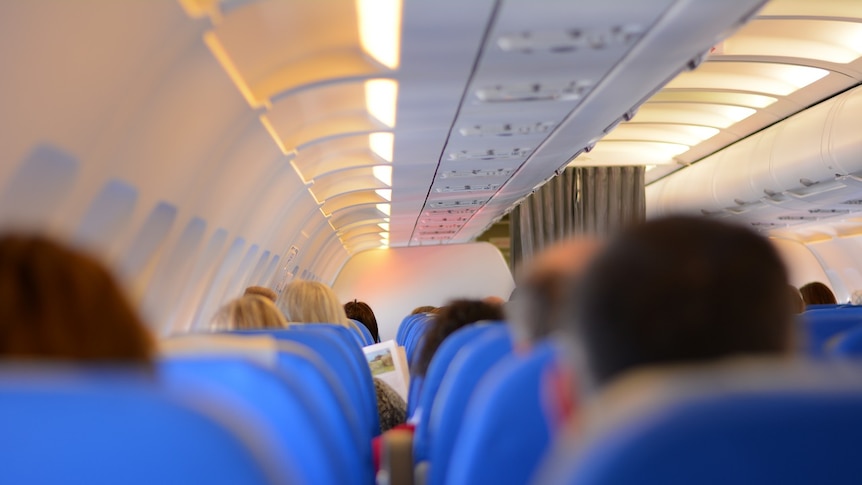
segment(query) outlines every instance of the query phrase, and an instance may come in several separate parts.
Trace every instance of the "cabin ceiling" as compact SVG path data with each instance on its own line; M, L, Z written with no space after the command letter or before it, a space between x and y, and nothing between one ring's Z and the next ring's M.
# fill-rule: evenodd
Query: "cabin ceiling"
M647 104L638 116L645 122L627 124L612 133L615 142L597 142L620 121L632 118L638 106L668 80L702 58L704 52L749 18L763 0L704 1L668 0L559 1L555 0L444 0L429 2L390 0L329 0L324 2L180 0L187 14L211 22L203 40L305 185L343 246L352 254L369 248L466 242L471 240L569 163L653 164L671 162L658 157L719 132L690 122L686 127L666 117L685 114L689 105L711 112L717 118L737 115L723 93L706 91L713 99L685 95L702 77L679 78L665 101ZM726 47L727 55L741 56L735 47ZM646 159L631 154L656 153ZM735 131L718 138L726 141Z

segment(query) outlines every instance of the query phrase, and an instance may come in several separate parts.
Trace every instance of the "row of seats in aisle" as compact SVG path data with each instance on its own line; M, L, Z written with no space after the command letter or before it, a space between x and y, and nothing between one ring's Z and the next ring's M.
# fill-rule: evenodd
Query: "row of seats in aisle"
M305 324L282 330L181 335L161 341L159 361L149 369L77 366L4 365L0 370L0 406L3 410L4 454L9 462L0 469L0 483L67 483L72 476L79 483L247 483L346 484L367 485L374 482L370 440L380 433L376 399L371 373L354 330L330 324ZM51 466L40 466L30 443L39 443L41 456L52 456Z

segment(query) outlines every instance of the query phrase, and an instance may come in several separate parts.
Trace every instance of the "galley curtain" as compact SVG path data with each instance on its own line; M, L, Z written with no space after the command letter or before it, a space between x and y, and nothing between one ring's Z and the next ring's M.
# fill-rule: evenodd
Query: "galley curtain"
M612 233L620 227L645 220L644 166L620 166L616 167L570 167L528 197L511 212L510 223L512 266L517 269L521 263L554 242L572 235L593 235L604 236Z

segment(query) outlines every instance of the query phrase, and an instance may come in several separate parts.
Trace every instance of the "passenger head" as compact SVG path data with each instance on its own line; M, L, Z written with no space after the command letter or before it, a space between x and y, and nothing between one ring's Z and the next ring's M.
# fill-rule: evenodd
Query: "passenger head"
M559 310L567 297L567 286L576 283L601 246L599 240L588 238L573 238L553 244L546 250L540 253L524 270L517 292L506 305L507 317L513 327L516 339L523 344L531 344L551 334L556 328Z
M212 330L219 330L280 329L288 328L288 323L276 305L268 298L256 295L247 295L228 302L217 311L212 320Z
M274 303L277 299L277 293L273 290L269 288L260 286L250 286L245 289L243 296L250 295L254 295L261 296L268 299Z
M438 307L432 306L420 306L415 308L411 311L410 315L414 315L422 313L429 313L435 310Z
M800 288L800 292L806 305L821 304L836 304L837 302L836 298L831 290L824 284L820 282L810 282Z
M673 217L645 223L621 234L601 252L569 295L569 309L561 323L584 348L586 386L602 386L624 372L642 365L673 363L695 363L741 354L783 354L792 347L791 308L788 298L786 271L777 253L767 240L744 228L710 220L688 217Z
M351 323L347 318L343 308L334 292L327 286L321 283L307 280L296 280L287 285L277 301L277 305L289 323L332 323L351 328Z
M452 333L468 324L481 321L498 321L503 319L502 308L498 306L475 300L455 300L441 308L435 319L430 322L430 327L426 332L414 371L419 375L425 375L429 365L436 351L445 339Z
M64 360L69 361L151 363L155 349L153 338L115 280L105 267L90 257L41 237L33 236L0 236L0 357L11 358Z
M371 308L367 303L354 300L343 305L347 317L363 324L369 331L373 338L374 342L380 342L378 324L375 315Z

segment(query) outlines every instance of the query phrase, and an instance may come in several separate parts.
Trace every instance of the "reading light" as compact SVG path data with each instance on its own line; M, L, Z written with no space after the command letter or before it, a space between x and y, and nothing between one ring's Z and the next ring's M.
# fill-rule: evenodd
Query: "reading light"
M394 128L396 123L398 85L396 81L391 79L373 79L365 82L364 87L365 91L366 109L373 117L390 128Z
M390 226L389 223L377 223L378 227L379 227L385 231L389 231Z
M372 172L375 178L377 178L381 182L391 187L392 185L392 166L379 165L372 167Z
M391 197L392 191L391 189L376 189L375 191L379 196L387 201L391 201Z
M388 162L392 162L393 158L394 134L385 132L378 133L373 133L369 135L369 146L372 152L376 154L379 157Z
M386 216L390 216L391 212L391 205L387 203L378 203L380 204L376 204L376 206L377 210L381 212Z
M398 68L400 59L400 45L402 0L357 0L356 5L361 46L366 53L380 63L393 70Z

